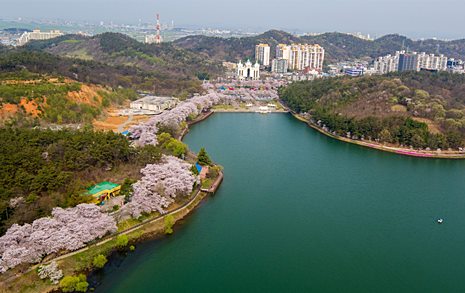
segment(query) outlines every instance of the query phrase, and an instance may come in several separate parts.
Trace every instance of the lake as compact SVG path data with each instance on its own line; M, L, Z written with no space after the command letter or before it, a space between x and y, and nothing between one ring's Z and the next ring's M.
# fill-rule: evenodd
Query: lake
M288 114L223 113L215 114L205 121L193 127L184 140L195 152L205 146L213 160L224 166L225 179L218 192L204 202L182 225L176 226L174 236L138 244L135 252L105 268L102 282L96 292L391 292L465 292L465 161L455 161L406 157L364 148L331 139L311 129ZM436 223L439 218L445 219L442 225Z

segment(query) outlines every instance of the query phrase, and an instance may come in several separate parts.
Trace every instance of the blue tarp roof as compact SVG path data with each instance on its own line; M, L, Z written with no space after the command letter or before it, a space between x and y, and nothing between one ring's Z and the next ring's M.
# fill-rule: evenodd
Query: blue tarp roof
M123 131L121 134L125 136L129 135L129 131Z
M201 172L202 168L202 166L197 163L196 162L196 167L199 173Z

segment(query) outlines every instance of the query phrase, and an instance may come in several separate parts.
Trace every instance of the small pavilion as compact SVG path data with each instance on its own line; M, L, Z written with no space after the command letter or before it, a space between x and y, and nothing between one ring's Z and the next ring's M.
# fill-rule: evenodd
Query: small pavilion
M89 188L87 193L91 195L93 198L93 203L100 205L102 205L106 203L104 202L108 200L112 197L116 196L120 193L121 189L121 185L110 182L105 181L97 184Z

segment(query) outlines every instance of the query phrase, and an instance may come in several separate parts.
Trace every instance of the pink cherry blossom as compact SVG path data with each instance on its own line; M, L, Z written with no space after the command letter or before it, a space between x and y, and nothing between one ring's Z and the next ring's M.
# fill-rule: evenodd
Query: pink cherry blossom
M40 261L44 256L64 250L71 251L84 247L86 243L102 237L109 233L115 232L117 229L115 220L110 216L101 212L98 206L91 204L82 204L72 208L65 209L59 208L54 208L51 217L37 219L31 224L20 225L14 224L0 239L0 272L4 272L9 269L23 263L35 263Z

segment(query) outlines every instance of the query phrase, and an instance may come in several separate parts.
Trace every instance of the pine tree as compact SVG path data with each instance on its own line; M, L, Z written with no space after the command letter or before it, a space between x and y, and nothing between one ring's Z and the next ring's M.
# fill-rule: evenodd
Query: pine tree
M201 148L199 153L198 154L198 161L200 165L204 166L208 166L212 165L212 162L205 149L206 148Z

